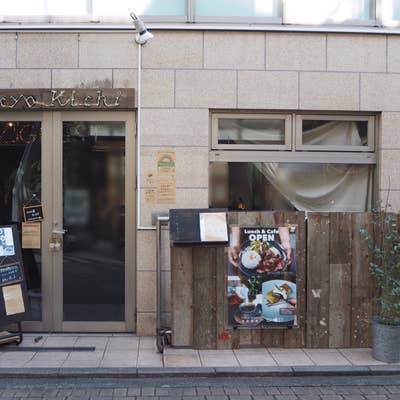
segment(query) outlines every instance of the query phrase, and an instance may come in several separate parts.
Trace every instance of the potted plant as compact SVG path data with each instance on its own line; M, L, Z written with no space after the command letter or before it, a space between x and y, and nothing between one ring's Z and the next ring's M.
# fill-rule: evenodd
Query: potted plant
M378 360L386 362L400 362L400 235L399 230L398 215L388 213L383 210L373 212L374 217L373 221L374 231L378 233L375 237L370 234L364 229L360 231L372 253L372 259L370 263L370 270L376 281L379 291L376 299L379 305L379 314L373 318L372 327L372 345L373 357Z

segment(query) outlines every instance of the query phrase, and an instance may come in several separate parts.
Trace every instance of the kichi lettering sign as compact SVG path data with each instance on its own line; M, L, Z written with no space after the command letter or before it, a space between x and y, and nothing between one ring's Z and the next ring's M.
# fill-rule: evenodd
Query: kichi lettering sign
M0 111L25 110L124 110L134 109L134 89L22 89L20 90L0 90Z

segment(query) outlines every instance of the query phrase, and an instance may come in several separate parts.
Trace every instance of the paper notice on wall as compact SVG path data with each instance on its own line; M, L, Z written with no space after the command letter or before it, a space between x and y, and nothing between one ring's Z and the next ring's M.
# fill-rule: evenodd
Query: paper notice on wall
M14 285L2 287L3 297L7 316L23 313L25 312L24 300L23 299L21 284L16 284L18 285Z
M160 204L175 204L176 202L176 180L174 179L159 179L157 183L157 203Z
M15 255L15 251L13 237L12 228L10 227L6 227L4 228L0 228L0 257L12 256Z
M147 170L144 175L145 177L145 181L144 183L146 187L155 187L156 185L156 172L151 170Z
M22 223L22 248L27 249L41 249L41 222L36 222L34 223Z
M226 213L199 213L200 223L200 237L202 242L228 242L228 237L227 224Z
M159 179L164 178L175 179L176 167L176 154L175 149L165 149L157 151L157 173Z
M144 192L144 200L146 204L155 204L156 202L157 192L156 194L156 189L145 189Z

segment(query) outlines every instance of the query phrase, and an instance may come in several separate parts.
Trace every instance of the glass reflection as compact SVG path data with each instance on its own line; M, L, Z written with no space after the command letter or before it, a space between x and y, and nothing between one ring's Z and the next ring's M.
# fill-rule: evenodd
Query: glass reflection
M68 231L64 236L63 273L64 321L123 321L125 300L124 283L125 259L124 254L125 238L124 231L125 187L124 183L125 149L125 124L121 122L63 122L63 204L64 228Z

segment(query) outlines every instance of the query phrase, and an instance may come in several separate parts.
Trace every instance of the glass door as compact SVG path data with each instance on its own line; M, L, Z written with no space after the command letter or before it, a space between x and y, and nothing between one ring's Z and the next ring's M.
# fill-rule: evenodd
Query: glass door
M134 331L134 282L134 196L135 188L134 157L134 119L132 113L95 113L53 112L54 156L54 175L53 179L54 195L53 203L54 215L51 237L54 247L55 329L62 331Z
M44 171L49 167L43 155L48 141L46 133L51 125L51 115L38 112L22 113L18 112L1 112L0 117L0 225L16 224L20 233L20 242L22 246L22 258L28 293L28 312L27 317L23 324L23 330L51 330L51 298L52 294L51 285L51 271L46 243L46 237L48 230L48 223L46 219L40 223L40 236L35 244L22 240L23 208L31 205L43 204L44 214L49 212L46 205L51 197L50 187L43 178Z

